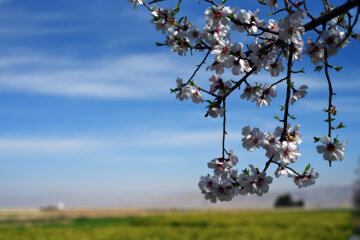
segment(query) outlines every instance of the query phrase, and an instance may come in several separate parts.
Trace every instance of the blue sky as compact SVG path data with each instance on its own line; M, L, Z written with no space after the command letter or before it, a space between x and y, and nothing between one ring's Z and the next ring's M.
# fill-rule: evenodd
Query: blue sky
M106 1L86 0L38 0L32 1L6 0L0 2L0 196L0 206L15 204L34 205L43 203L33 199L61 200L64 195L111 197L125 195L130 195L196 192L199 176L210 173L206 165L208 161L221 155L221 119L204 118L205 105L196 105L190 102L179 102L169 93L177 77L188 78L201 60L202 54L184 57L171 53L170 49L155 47L155 41L161 42L164 38L152 25L147 10L140 7L136 10L125 0L110 0ZM339 111L338 118L348 127L336 132L341 140L345 138L348 142L345 161L334 163L331 169L316 151L312 136L321 136L327 133L326 114L320 110L327 106L327 84L323 73L314 73L308 57L294 67L304 67L308 74L296 75L296 85L309 84L309 96L292 106L291 110L297 117L293 124L300 123L304 141L300 146L302 156L293 167L301 170L310 162L319 173L318 186L337 185L349 185L354 181L360 153L359 132L360 115L359 42L354 41L331 60L331 64L345 66L341 73L331 72L336 94L333 101ZM239 92L233 94L228 104L228 133L227 148L232 148L240 160L238 168L245 168L250 163L262 169L266 160L262 150L251 154L241 147L241 128L248 125L272 132L278 123L273 117L275 113L279 115L279 106L283 105L284 87L278 87L278 96L268 108L257 109L253 103L240 100ZM185 1L184 10L195 24L203 24L202 13L209 4ZM290 178L276 179L269 189L283 191L297 188ZM207 87L211 72L201 71L195 79L199 85ZM275 81L266 72L253 77L250 81ZM247 2L241 8L253 10L261 6L254 1ZM264 10L260 16L266 18ZM268 173L275 171L273 166ZM228 0L232 6L235 1Z

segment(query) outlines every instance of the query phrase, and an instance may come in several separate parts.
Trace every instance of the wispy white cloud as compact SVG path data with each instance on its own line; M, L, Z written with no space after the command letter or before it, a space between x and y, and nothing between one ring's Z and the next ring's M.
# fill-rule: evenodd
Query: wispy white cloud
M28 154L38 153L45 154L49 154L70 153L88 150L89 149L93 149L100 146L100 143L92 140L79 138L0 138L0 152L5 153Z
M65 96L104 98L131 98L131 99L159 97L158 95L169 94L169 88L174 86L176 73L182 73L187 66L180 68L170 55L133 55L110 59L105 59L89 62L78 62L73 59L66 59L62 58L56 59L48 58L44 58L37 56L0 58L0 66L7 72L0 75L0 85L7 90Z
M7 36L5 37L14 36L18 36L41 35L50 35L48 34L55 35L53 34L61 35L80 32L88 31L90 27L84 26L76 26L74 27L55 27L57 28L51 27L30 27L32 28L25 27L21 27L1 28L0 31L0 36Z

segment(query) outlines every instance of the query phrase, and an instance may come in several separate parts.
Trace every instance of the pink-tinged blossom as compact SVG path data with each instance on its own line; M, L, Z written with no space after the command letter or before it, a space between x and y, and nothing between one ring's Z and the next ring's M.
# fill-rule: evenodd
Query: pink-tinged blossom
M250 86L246 86L244 89L244 90L240 97L243 99L246 98L248 100L252 99L252 98L254 94L254 87Z
M214 46L211 52L214 56L215 54L215 61L222 63L226 62L230 57L230 50L232 46L232 43L229 41L221 40L216 43L218 44Z
M197 87L196 89L192 89L191 94L192 101L197 104L201 102L201 103L205 101L204 100L201 94L199 89Z
M347 142L345 140L341 143L335 138L333 142L332 143L330 137L325 135L319 140L325 145L320 145L316 146L318 153L322 153L323 155L323 159L326 160L331 161L335 161L339 160L340 161L344 159L345 157L344 153Z
M297 90L293 90L293 94L290 100L290 103L293 104L298 100L302 98L304 98L307 93L307 91L305 91L309 88L305 85L303 85Z
M258 149L261 145L263 143L261 143L263 136L264 135L260 132L259 128L254 128L251 130L250 126L247 126L242 129L242 135L244 135L244 137L242 139L242 146L248 150L249 151L253 151L254 149Z
M201 32L201 38L205 40L206 42L212 46L217 44L218 41L222 41L229 36L229 26L227 25L220 24L214 27L206 25Z
M340 30L340 28L336 27L335 27L328 30L324 30L321 34L321 36L324 40L328 47L328 52L329 56L335 55L337 52L339 48L343 48L347 46L350 42L349 38L348 38L346 33Z
M280 72L282 72L284 71L284 67L282 63L282 60L280 59L275 60L277 61L272 61L265 66L265 70L269 71L271 74L271 76L275 77L279 76Z
M215 71L216 73L216 74L220 75L224 73L224 66L225 68L224 64L222 64L216 61L214 61L214 63L210 66L207 67L206 70Z
M302 140L301 139L302 135L299 133L300 125L298 124L296 124L292 130L291 125L292 124L288 123L287 126L284 140L294 143L298 145L301 144ZM277 137L281 137L283 132L283 128L278 126L275 130L273 134Z
M320 40L314 42L313 43L311 38L308 38L306 46L308 47L304 50L305 55L306 54L309 55L313 64L318 65L319 63L324 61L324 57L325 53L324 49L325 45L326 45L324 41Z
M293 163L297 160L297 158L301 156L301 153L300 153L298 148L294 143L285 141L280 142L276 146L275 153L274 151L274 156L273 160L276 161L280 161L281 164L286 165Z
M308 187L315 184L315 179L317 179L319 175L316 171L315 173L313 167L310 172L299 176L298 175L294 176L293 175L294 181L294 182L298 187L299 188Z
M275 90L276 89L276 85L269 87L268 83L267 83L263 86L264 87L258 90L260 91L256 91L255 96L254 94L253 102L256 101L256 105L261 108L264 104L269 107L271 100L270 96L271 97L273 98L277 96L277 94Z
M251 70L250 64L249 63L246 59L246 55L243 51L242 53L243 48L243 44L242 43L238 43L238 44L233 45L231 49L230 50L233 55L231 55L231 57L229 65L226 67L232 67L232 72L234 75L238 75Z
M194 42L194 40L196 44L199 44L201 42L200 39L201 31L195 27L192 23L188 23L188 27L186 28L188 28L186 32L186 35L189 40L189 42Z
M232 30L237 30L241 32L245 31L246 29L246 25L249 24L250 24L251 16L251 14L247 11L243 9L242 9L235 14L234 13L234 17L237 22L241 23L243 24L233 24L232 26Z
M217 118L218 116L223 117L225 112L225 109L221 107L211 107L208 112L208 115L214 118Z
M230 173L231 168L237 164L238 162L238 157L234 155L232 150L230 150L228 154L228 157L223 159L224 158L216 158L212 160L208 163L208 167L212 169L214 169L214 174L220 176L226 175L229 173Z
M176 94L176 98L180 100L181 101L185 100L183 99L188 99L192 97L192 92L193 90L191 86L183 84L181 78L177 78L176 83L177 81L177 89L179 89L178 93Z
M234 11L229 8L231 7L224 6L218 5L220 6L214 6L205 10L205 16L207 25L214 26L216 26L221 23L225 25L228 25L230 21L231 20L227 17L230 16L233 12Z
M278 178L281 176L287 176L292 173L291 172L289 169L288 169L284 167L278 167L275 172L274 175Z
M128 1L134 5L134 8L137 8L138 5L141 5L145 3L145 0L130 0Z
M268 0L264 3L270 7L271 10L273 8L276 9L278 5L277 3L277 0Z
M270 133L271 132L265 131L263 134L261 142L263 148L266 149L267 149L275 145L276 145L276 139L275 135ZM272 155L268 156L271 157L271 156Z
M301 10L297 10L297 11L292 13L288 15L283 19L280 20L278 25L279 29L279 39L283 40L285 43L290 44L292 43L297 44L303 44L301 36L305 33L305 29L303 26L302 20L303 20L305 16L305 12Z
M255 34L258 30L258 29L266 24L263 20L260 20L257 16L259 9L257 9L253 14L251 11L241 10L234 16L235 20L235 22L232 26L233 31L234 30L239 30L241 33L245 30L251 34Z
M255 169L253 165L249 165L252 173L253 181L254 192L259 196L262 196L263 194L268 192L269 188L269 184L271 184L273 180L274 179L270 176L266 176L266 172L262 172L260 173L258 169Z
M273 32L278 33L279 31L279 29L277 24L274 19L270 19L268 25L266 27L267 29L271 31L271 32L264 32L264 42L267 43L271 42L272 41L276 41L278 39L278 35L273 33L270 33Z
M222 78L218 75L217 74L213 74L211 78L209 79L210 83L210 93L213 93L219 90L218 94L216 95L221 96L222 96L226 94L231 87L232 85L231 81L229 81L223 82Z
M217 201L216 192L216 188L217 190L219 186L219 182L217 177L213 176L201 176L198 185L201 190L201 193L205 195L204 196L206 200L210 200L212 203L216 203Z
M151 8L151 14L153 17L154 18L150 21L155 24L155 26L156 30L161 31L164 35L166 32L172 25L175 21L176 20L172 17L171 16L171 10L167 9L158 8L156 5L152 5Z

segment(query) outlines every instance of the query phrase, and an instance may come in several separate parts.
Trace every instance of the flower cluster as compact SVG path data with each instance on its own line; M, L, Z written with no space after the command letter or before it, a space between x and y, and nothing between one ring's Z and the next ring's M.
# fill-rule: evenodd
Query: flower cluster
M298 124L292 130L290 124L288 124L286 132L285 131L283 136L283 130L280 126L276 128L273 134L267 131L261 133L258 128L251 129L249 125L243 128L242 133L244 136L242 139L243 145L248 151L252 151L261 147L266 150L266 156L274 161L279 161L283 165L287 165L290 163L294 163L301 155L297 146L303 141L300 139L302 135L298 131L300 127Z
M323 144L316 147L318 152L329 162L344 159L346 141L341 143L337 138L331 140L331 130L343 127L342 123L336 128L331 125L331 115L337 115L332 104L332 93L331 81L328 75L328 68L333 68L338 71L342 67L334 67L328 63L328 58L349 44L351 36L360 42L360 33L353 34L353 29L360 14L353 18L344 5L331 12L333 7L325 6L325 15L316 18L309 14L305 2L285 1L282 9L275 11L281 3L276 0L259 0L258 2L275 10L270 16L280 14L279 20L271 19L267 22L261 19L259 9L252 11L225 6L226 0L221 5L208 0L213 5L205 10L205 26L198 28L186 17L177 18L180 11L181 1L178 1L178 7L165 9L152 4L148 6L145 0L128 0L135 8L142 4L149 10L156 29L166 35L166 40L162 43L157 43L158 46L166 46L181 56L196 52L207 52L204 58L186 83L179 77L176 88L171 90L180 101L190 99L195 103L208 102L206 116L214 118L223 117L223 130L222 157L212 159L207 166L213 170L213 175L201 176L199 186L206 199L214 203L218 201L228 201L237 195L256 194L260 196L268 192L272 177L265 175L270 164L278 165L274 175L291 177L299 188L312 186L319 175L308 165L302 175L288 166L296 162L301 155L298 147L302 142L298 124L292 127L288 120L296 118L289 113L289 107L306 96L309 88L303 84L297 89L291 74L304 73L303 69L299 71L292 70L295 60L301 60L303 55L308 55L313 63L317 65L316 71L326 68L326 75L329 86L329 99L328 114L329 132L327 137L315 138ZM250 164L250 169L245 169L240 172L232 168L238 163L238 157L234 155L232 150L225 151L226 121L227 110L226 105L227 97L237 89L243 90L240 97L255 103L257 107L269 106L273 98L277 97L277 84L286 83L286 102L281 108L285 116L281 119L276 115L276 119L283 123L283 127L276 127L273 133L267 131L261 132L259 128L247 126L242 129L242 146L250 152L263 148L268 159L262 172ZM206 88L197 86L193 79L200 68L206 64L206 70L213 72ZM286 76L276 81L267 81L267 83L250 82L249 76L258 73L263 70L267 71L271 77L279 77L286 69ZM233 32L241 33L254 38L253 42L244 43L237 40L242 39L232 35ZM303 38L307 31L312 31L317 34L314 39L308 37L305 48ZM230 71L234 77L240 76L241 80L225 79L225 71ZM202 92L214 98L204 100ZM212 59L209 65L207 60L210 55ZM341 12L336 16L332 15L336 11ZM304 24L305 19L311 21ZM321 31L318 26L323 26Z
M314 169L311 169L310 173L305 172L304 174L298 176L294 176L294 182L298 187L299 188L307 187L315 184L315 179L317 179L319 175L317 172L314 172Z
M232 150L230 150L227 158L215 158L208 163L208 168L213 169L214 175L203 176L201 177L198 185L204 195L205 199L209 200L213 203L217 203L217 200L222 201L229 201L237 195L256 194L260 196L268 192L270 183L272 183L272 177L266 176L266 172L261 172L252 165L249 165L251 170L245 169L240 175L237 170L232 169L238 162L238 157L233 154Z
M179 78L176 80L177 84L177 88L172 91L177 92L176 97L178 99L181 101L182 101L185 99L189 99L191 98L194 103L197 103L204 102L203 98L198 88L194 88L191 86L183 83L181 78Z
M256 103L257 107L261 107L264 105L269 106L271 101L271 97L273 98L277 96L277 94L275 90L276 89L276 85L270 86L266 82L263 87L261 84L256 84L256 86L250 86L250 85L245 87L243 92L240 97L244 99L251 100Z
M345 32L338 27L335 27L328 30L324 30L321 34L319 39L315 42L312 41L311 38L308 38L307 48L304 51L305 54L309 55L313 64L317 65L321 62L324 63L325 59L325 49L326 47L329 56L335 55L337 53L338 49L346 47L349 44L350 40L349 41L350 36L347 36Z

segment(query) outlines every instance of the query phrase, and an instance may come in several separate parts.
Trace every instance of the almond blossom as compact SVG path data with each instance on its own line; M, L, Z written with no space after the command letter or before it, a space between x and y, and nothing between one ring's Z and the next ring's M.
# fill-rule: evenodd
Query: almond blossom
M340 161L344 159L345 157L344 150L345 152L345 147L347 144L346 140L341 143L335 138L333 142L331 141L330 137L325 135L319 140L325 145L318 145L316 148L318 152L323 154L323 159L326 160L331 161L335 161L339 160Z

